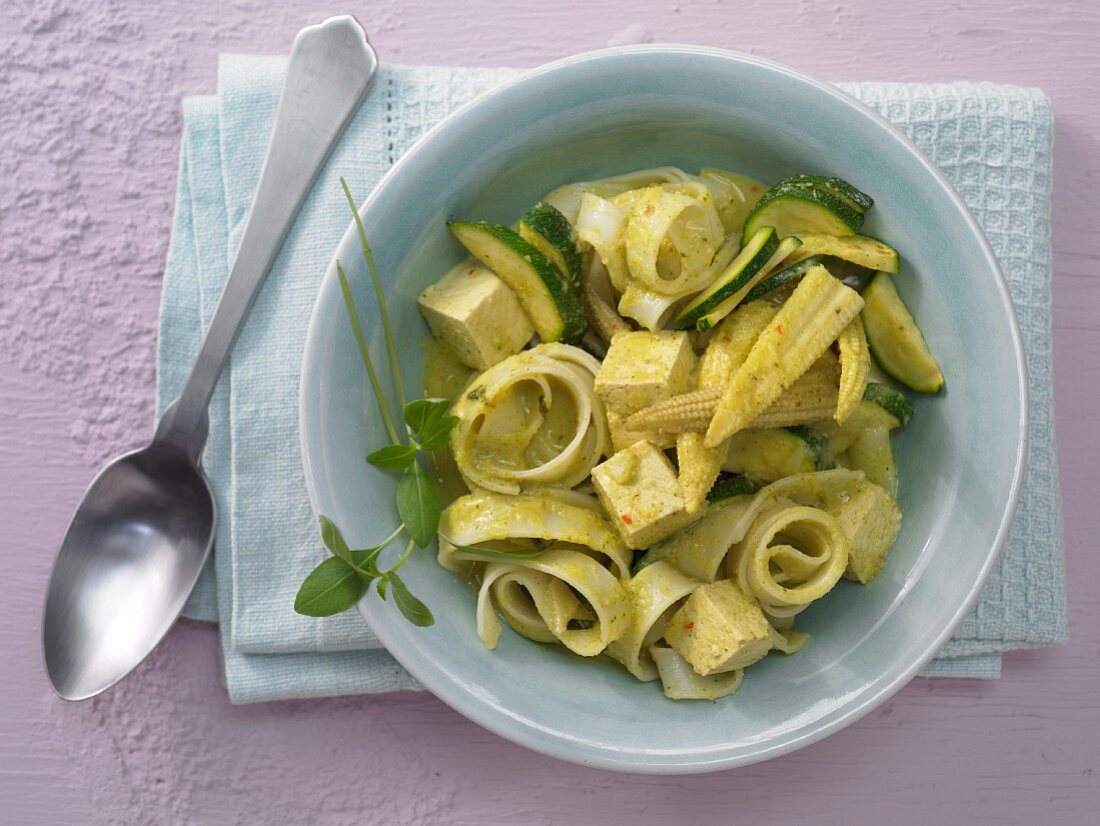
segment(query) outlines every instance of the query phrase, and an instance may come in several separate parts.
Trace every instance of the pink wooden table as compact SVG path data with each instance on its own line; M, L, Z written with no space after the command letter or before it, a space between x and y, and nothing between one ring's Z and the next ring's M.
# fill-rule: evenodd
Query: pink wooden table
M675 0L605 4L582 0L333 2L240 0L5 0L0 6L0 719L0 823L37 823L598 824L761 823L1100 823L1100 573L1099 441L1094 418L1100 402L1100 103L1100 7L1094 2L960 0L897 4L863 1ZM716 775L661 779L584 770L530 753L476 727L427 694L231 707L219 683L216 634L207 626L185 622L135 675L100 700L70 706L53 698L41 670L38 638L41 597L54 549L75 502L101 460L139 443L150 432L156 311L174 196L182 94L214 91L216 55L222 51L285 52L298 27L347 10L364 21L384 61L529 66L579 50L644 41L676 41L728 47L766 56L830 80L986 80L1042 87L1053 99L1055 115L1054 281L1057 420L1066 517L1071 643L1064 648L1008 656L1000 681L916 680L881 710L821 744L768 764Z

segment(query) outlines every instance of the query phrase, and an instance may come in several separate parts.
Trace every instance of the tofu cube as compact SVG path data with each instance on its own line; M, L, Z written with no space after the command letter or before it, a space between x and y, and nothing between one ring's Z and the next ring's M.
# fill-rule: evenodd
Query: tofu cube
M611 410L606 410L606 415L609 434L614 452L622 451L640 441L649 441L662 450L676 446L676 436L672 434L664 434L658 431L645 431L629 429L626 425L626 417Z
M623 416L627 416L668 397L692 390L696 358L687 333L683 331L633 331L616 335L611 342L608 352L595 378L595 391L609 409Z
M591 479L600 501L626 544L633 549L646 548L694 521L697 515L687 514L675 470L663 452L649 441L640 441L617 453L593 469Z
M664 632L665 639L672 648L691 664L696 673L705 676L744 668L763 658L771 649L771 632L769 623L759 606L741 591L737 584L730 580L721 580L698 587L679 610L672 615Z
M464 365L483 371L522 349L535 333L532 324L522 309L513 290L488 269L475 262L467 261L447 272L441 280L427 288L419 297L420 310L433 334L449 346Z
M888 492L879 486L868 482L850 491L846 501L837 503L828 510L836 517L849 542L849 554L845 577L866 584L872 581L881 571L901 525L902 513Z

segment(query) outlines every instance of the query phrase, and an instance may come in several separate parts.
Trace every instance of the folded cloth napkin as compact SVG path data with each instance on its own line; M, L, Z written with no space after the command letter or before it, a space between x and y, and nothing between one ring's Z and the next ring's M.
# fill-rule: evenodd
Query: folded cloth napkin
M360 201L415 139L462 102L518 74L515 70L385 66L310 194L239 339L212 402L210 436L203 463L215 487L220 518L213 557L184 613L189 617L219 622L225 682L233 703L420 688L383 649L356 613L318 620L297 615L291 606L299 583L322 556L318 533L305 490L297 431L298 375L310 313L326 265L349 221L336 178L343 175ZM987 233L1008 278L1028 353L1032 410L1028 474L1008 546L976 606L936 660L925 669L925 676L997 677L1001 652L1064 641L1066 626L1060 497L1053 434L1050 311L1050 205L1052 121L1048 99L1038 90L970 83L929 84L838 84L903 129L953 181ZM157 415L178 394L220 294L249 207L270 132L286 66L285 58L223 56L219 64L218 95L185 98L178 194L161 304L157 386Z

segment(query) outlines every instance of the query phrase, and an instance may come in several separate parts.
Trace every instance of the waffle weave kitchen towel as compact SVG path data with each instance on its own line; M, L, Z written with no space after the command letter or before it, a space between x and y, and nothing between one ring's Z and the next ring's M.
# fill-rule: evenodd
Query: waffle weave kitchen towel
M225 682L233 703L419 688L384 650L355 612L323 620L298 616L291 608L297 587L322 554L303 479L297 429L298 374L312 305L324 270L349 220L337 180L343 174L360 202L410 144L458 105L520 74L516 70L397 66L386 65L309 195L233 352L211 406L211 434L203 463L216 489L220 517L214 557L187 607L187 616L219 622ZM1020 508L1003 556L973 610L925 676L998 677L1002 652L1064 641L1066 626L1060 497L1053 434L1050 311L1050 207L1052 120L1048 99L1038 90L970 83L931 84L837 84L903 130L952 180L987 233L1009 281L1028 355L1032 407L1028 467ZM220 293L252 199L287 64L284 57L222 56L216 95L186 98L177 200L161 305L157 392L157 414L178 394Z

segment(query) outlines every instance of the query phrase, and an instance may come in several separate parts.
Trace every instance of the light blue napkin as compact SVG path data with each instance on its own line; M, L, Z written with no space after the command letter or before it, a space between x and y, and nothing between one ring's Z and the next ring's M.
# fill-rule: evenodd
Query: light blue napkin
M323 620L298 616L291 608L297 587L322 554L302 475L297 428L298 375L310 312L326 265L349 221L337 180L342 173L360 201L415 139L458 105L517 74L514 70L385 66L306 202L239 339L211 406L211 434L203 462L218 494L219 522L215 554L184 613L193 618L219 621L225 682L233 703L412 689L420 686L391 659L355 612ZM1000 672L1000 652L1065 641L1065 607L1060 498L1054 448L1051 376L1049 211L1052 125L1049 103L1040 91L985 84L908 85L839 84L902 128L952 179L985 229L1008 277L1022 326L1031 374L1032 416L1028 478L1008 547L975 609L925 675L996 678ZM257 180L285 70L285 58L224 56L219 64L218 95L186 98L178 193L161 308L157 392L157 413L179 392L224 283Z

